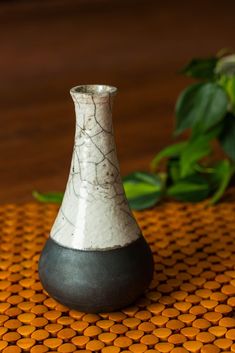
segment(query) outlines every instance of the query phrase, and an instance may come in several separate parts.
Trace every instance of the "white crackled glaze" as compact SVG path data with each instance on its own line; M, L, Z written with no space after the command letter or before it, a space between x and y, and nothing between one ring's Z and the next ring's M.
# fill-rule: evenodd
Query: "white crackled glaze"
M105 250L124 246L138 239L140 235L140 230L129 208L121 180L113 133L112 118L112 101L116 88L110 86L96 85L80 86L71 89L71 95L75 103L76 117L76 128L74 148L69 176L63 201L56 219L51 231L51 237L60 244L66 247L83 250Z

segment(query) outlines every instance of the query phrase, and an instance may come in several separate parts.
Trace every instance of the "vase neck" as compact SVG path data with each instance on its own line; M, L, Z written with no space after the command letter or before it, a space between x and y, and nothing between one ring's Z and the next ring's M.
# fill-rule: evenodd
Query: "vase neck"
M72 96L75 105L76 119L76 131L77 133L81 132L92 138L93 137L103 133L113 134L112 116L113 96L109 95L101 97L100 96L92 95L85 96L85 97L76 94Z
M119 177L119 164L116 155L116 147L113 132L112 115L113 95L108 94L104 95L80 95L72 95L75 104L76 120L76 127L73 162L71 166L72 170L71 173L80 173L81 181L96 185L104 185L107 187L117 181Z

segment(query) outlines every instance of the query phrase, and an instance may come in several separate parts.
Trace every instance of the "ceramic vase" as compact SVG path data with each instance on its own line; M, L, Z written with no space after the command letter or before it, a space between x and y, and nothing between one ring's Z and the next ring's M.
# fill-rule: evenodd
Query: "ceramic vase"
M123 187L119 169L113 132L112 115L113 98L116 92L116 87L101 85L86 85L72 88L70 92L75 105L76 117L76 126L75 139L71 167L63 201L39 261L39 276L44 287L51 296L68 307L87 312L97 312L112 311L127 306L140 296L150 283L153 272L153 262L151 252L129 208Z

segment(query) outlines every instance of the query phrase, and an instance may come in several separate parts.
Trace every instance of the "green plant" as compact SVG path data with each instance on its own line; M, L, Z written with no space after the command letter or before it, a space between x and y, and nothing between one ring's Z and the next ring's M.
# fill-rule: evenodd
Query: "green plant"
M132 209L139 210L153 206L166 196L182 201L197 202L209 198L210 205L218 202L223 195L235 172L235 54L223 53L211 58L201 59L194 59L185 67L180 72L199 81L188 86L178 97L175 110L176 116L176 121L174 135L178 136L188 130L189 138L167 147L158 153L151 162L150 172L134 172L123 179L126 194ZM61 202L62 194L47 194L33 193L38 200L46 202ZM212 163L214 150L214 141L218 141L224 152L226 158Z

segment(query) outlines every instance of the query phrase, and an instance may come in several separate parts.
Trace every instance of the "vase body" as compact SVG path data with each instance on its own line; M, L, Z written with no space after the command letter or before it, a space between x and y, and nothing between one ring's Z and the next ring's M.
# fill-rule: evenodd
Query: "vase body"
M39 276L44 287L52 297L71 308L89 312L98 312L115 310L130 304L143 293L150 283L153 272L153 262L151 252L129 208L121 180L113 133L112 116L112 109L113 97L116 92L115 87L99 85L88 85L74 87L70 92L75 105L76 119L76 127L74 147L69 176L63 200L49 238L42 252L39 263Z

